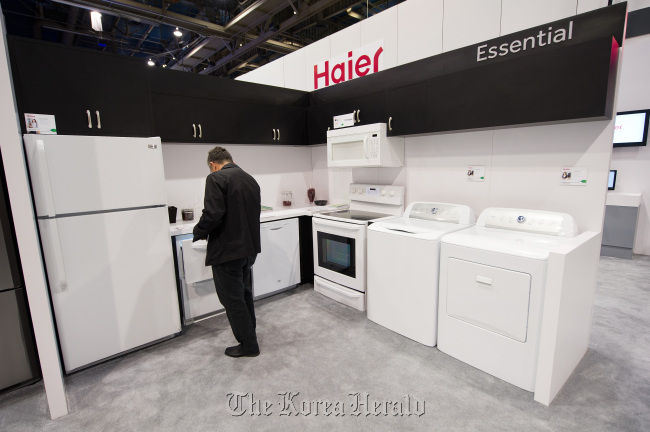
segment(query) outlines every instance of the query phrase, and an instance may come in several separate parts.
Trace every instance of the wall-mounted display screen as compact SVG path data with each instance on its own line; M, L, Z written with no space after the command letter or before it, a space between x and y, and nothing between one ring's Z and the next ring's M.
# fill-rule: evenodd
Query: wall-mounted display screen
M617 172L617 170L610 170L609 174L608 183L608 190L614 190L615 188Z
M647 144L648 130L648 125L650 114L650 110L639 110L637 111L630 111L617 113L615 121L614 142L614 147L635 146L644 146Z

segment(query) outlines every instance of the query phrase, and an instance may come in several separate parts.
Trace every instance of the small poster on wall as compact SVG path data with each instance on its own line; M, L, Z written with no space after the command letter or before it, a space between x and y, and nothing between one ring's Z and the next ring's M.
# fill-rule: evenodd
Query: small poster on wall
M560 175L560 185L579 185L584 186L587 182L588 167L562 167Z
M485 182L485 166L467 166L467 171L466 175L468 181L477 182Z
M26 131L31 134L57 134L55 119L55 115L33 114L25 113Z

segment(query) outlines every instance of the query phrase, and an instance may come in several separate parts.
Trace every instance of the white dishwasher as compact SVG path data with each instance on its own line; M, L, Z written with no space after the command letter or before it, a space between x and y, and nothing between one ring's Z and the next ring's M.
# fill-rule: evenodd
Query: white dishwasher
M224 310L216 293L211 267L205 265L207 241L203 240L192 243L193 234L174 236L177 261L177 273L180 290L181 309L183 325L188 325L199 319L208 317Z
M261 243L261 252L257 257L253 270L254 298L259 299L296 286L301 282L300 267L299 222L297 218L260 223Z

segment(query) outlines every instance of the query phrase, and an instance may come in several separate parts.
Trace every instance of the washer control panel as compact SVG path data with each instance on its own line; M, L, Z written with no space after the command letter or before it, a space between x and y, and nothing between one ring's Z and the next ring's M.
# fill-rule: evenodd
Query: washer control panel
M468 206L445 203L427 202L414 202L409 205L405 212L404 217L459 224L470 225L474 223L475 219L473 211Z
M354 184L350 184L349 191L349 197L351 201L357 201L395 205L402 205L404 198L404 186L386 185Z
M538 210L499 208L487 208L481 214L477 222L477 226L503 229L566 237L575 237L578 233L577 223L573 217L565 213L551 212Z

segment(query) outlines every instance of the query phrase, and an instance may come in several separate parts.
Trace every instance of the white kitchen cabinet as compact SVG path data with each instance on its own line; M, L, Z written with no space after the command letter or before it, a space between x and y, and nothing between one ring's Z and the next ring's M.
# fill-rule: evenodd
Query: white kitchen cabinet
M501 7L501 0L444 0L443 34L443 51L445 52L471 45L487 40L498 37L500 33Z
M440 54L442 50L443 1L444 0L410 0L397 5L398 23L397 27L398 53L398 66L403 64Z
M577 5L577 0L529 0L525 1L517 0L502 0L501 36L572 16L576 15Z
M604 7L608 6L608 0L578 0L577 13L578 14L587 12Z
M383 70L398 66L398 36L397 32L398 20L398 12L397 8L393 7L360 22L360 26L361 46L369 45L376 41L383 40Z
M254 297L258 298L270 295L279 291L296 286L300 283L300 258L299 235L299 223L298 218L292 218L260 224L261 242L261 252L258 256L253 267Z

